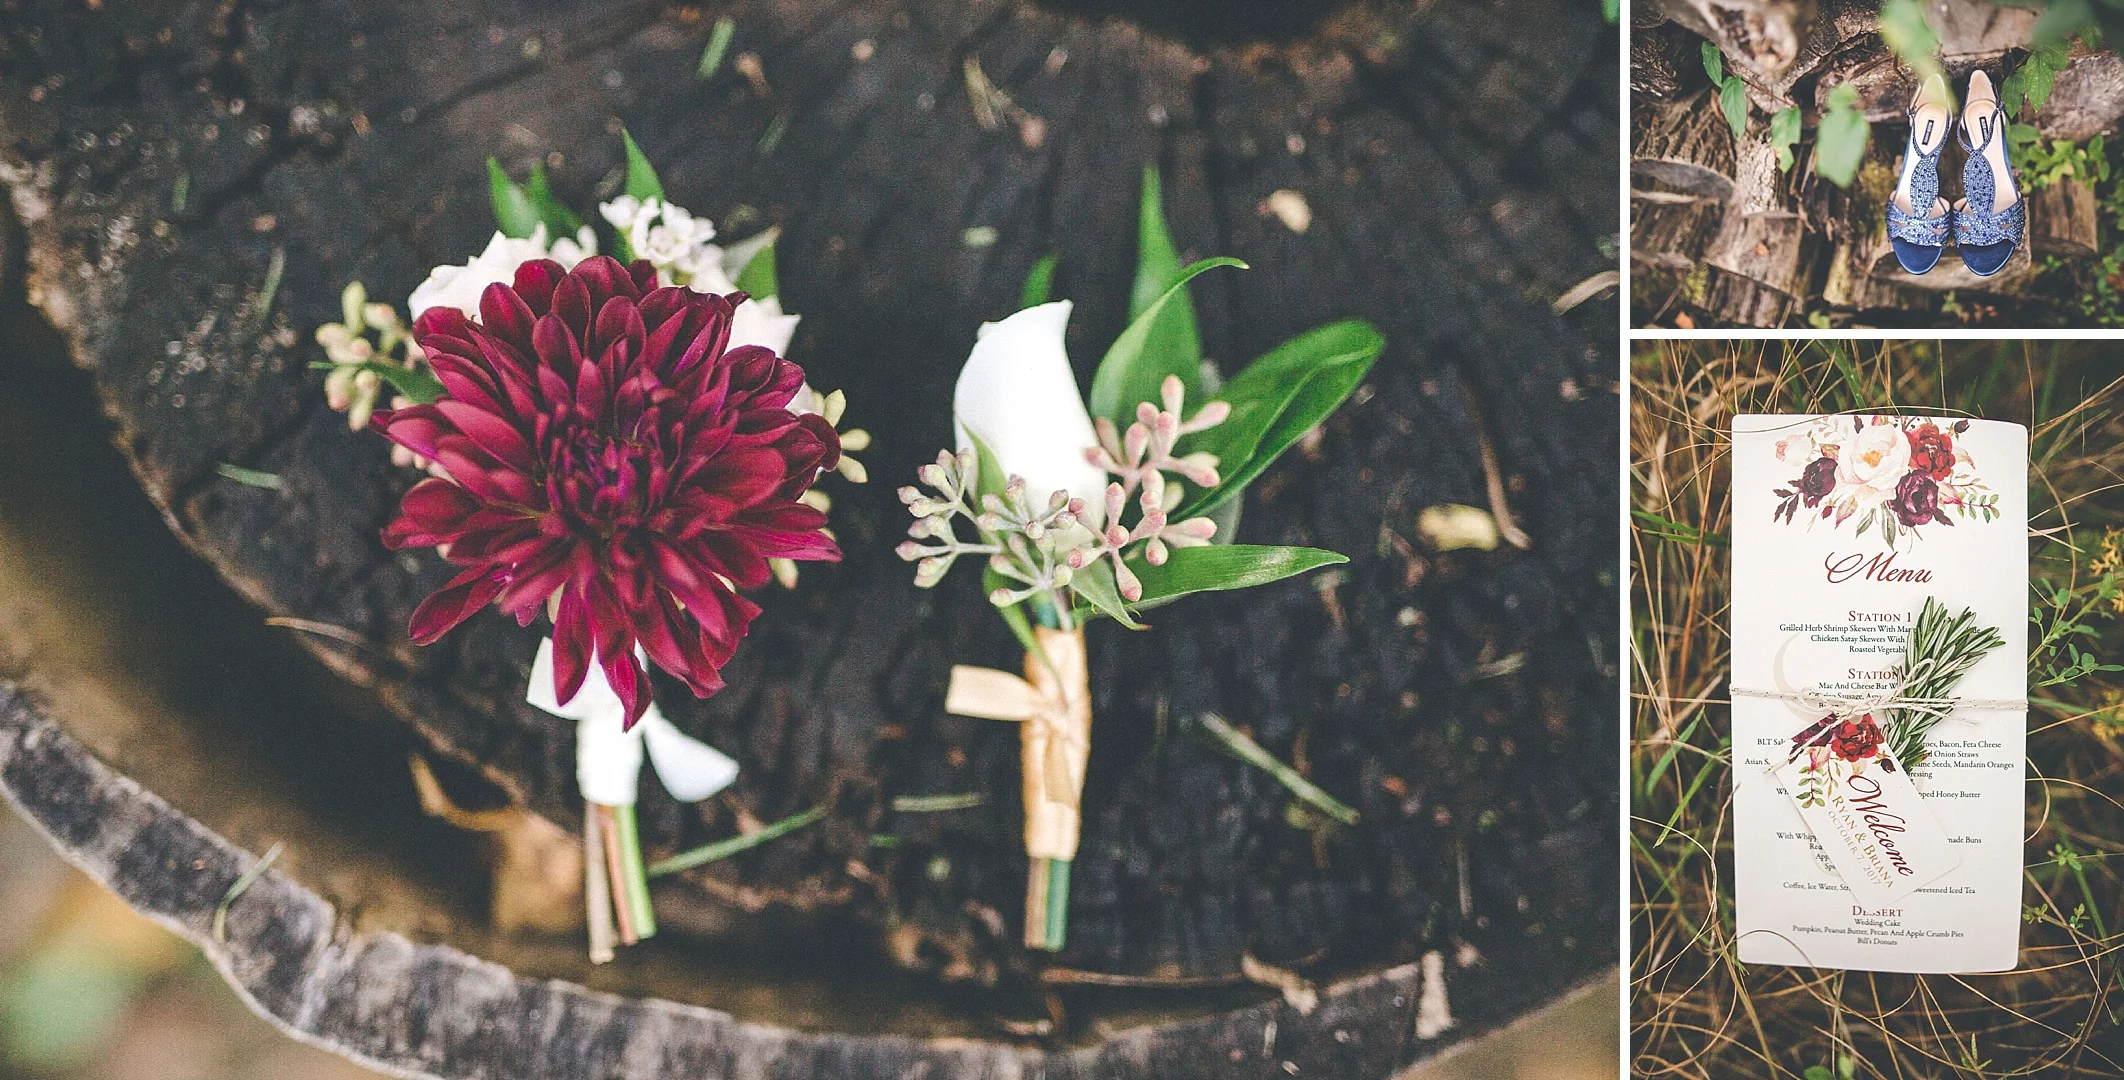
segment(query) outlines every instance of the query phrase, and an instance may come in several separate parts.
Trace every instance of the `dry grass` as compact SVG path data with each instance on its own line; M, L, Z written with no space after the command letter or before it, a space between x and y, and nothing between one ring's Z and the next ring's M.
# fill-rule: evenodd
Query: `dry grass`
M2124 513L2124 366L2094 342L1645 342L1632 358L1631 474L1633 515L1632 972L1633 1074L1689 1077L1915 1077L2124 1076L2124 801L2124 671L2070 669L2074 646L2103 662L2124 662L2118 556ZM2031 427L2031 700L2021 966L2011 975L1911 976L1739 964L1733 946L1727 689L1729 417L1738 412L1902 411L2017 421Z

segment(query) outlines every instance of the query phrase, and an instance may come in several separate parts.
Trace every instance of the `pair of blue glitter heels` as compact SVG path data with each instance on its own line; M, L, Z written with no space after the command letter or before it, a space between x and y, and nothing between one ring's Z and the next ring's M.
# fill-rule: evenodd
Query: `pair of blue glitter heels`
M1918 88L1908 112L1910 132L1899 181L1887 204L1887 232L1899 264L1911 274L1926 274L1940 261L1950 232L1965 266L1980 278L1996 274L2007 264L2025 234L2025 208L2008 157L2004 133L2007 120L1988 75L1980 70L1972 73L1957 140L1967 154L1963 169L1964 198L1951 206L1939 194L1938 162L1950 130L1954 128L1952 99L1943 76L1933 75Z

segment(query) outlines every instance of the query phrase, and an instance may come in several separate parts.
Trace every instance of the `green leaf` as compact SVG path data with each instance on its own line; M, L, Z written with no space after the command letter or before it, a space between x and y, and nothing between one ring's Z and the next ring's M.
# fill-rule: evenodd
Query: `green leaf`
M990 494L1001 496L1007 484L1007 477L1002 471L998 460L977 435L968 432L967 437L971 442L977 459L975 493L977 507L979 502L979 496Z
M1223 423L1192 436L1183 448L1190 452L1205 451L1219 455L1220 486L1190 500L1173 516L1176 521L1208 513L1237 495L1287 449L1334 411L1366 376L1386 344L1377 329L1362 320L1345 320L1319 327L1284 342L1254 362L1225 385L1216 397L1231 404L1233 412Z
M1771 143L1778 159L1778 166L1781 171L1791 171L1795 163L1793 148L1802 136L1802 112L1796 105L1780 111L1772 116L1769 127Z
M1870 136L1870 125L1857 107L1857 91L1849 85L1841 85L1831 91L1827 101L1827 108L1818 130L1815 154L1815 166L1820 175L1843 189L1850 186L1864 157Z
M1722 88L1719 96L1720 106L1725 118L1735 137L1740 138L1745 132L1748 116L1749 104L1742 80L1735 78L1726 82Z
M1136 275L1132 286L1130 314L1132 319L1145 314L1178 279L1182 266L1163 213L1161 176L1155 166L1144 167L1139 208L1139 251ZM1167 357L1167 366L1182 378L1186 396L1190 401L1200 396L1199 373L1201 358L1199 331L1190 297L1184 291L1166 306L1152 328L1146 350L1150 355Z
M2090 28L2094 20L2094 12L2089 0L2051 0L2031 30L2031 40L2039 47L2062 42L2078 32Z
M1032 654L1041 652L1022 603L996 609L1002 617L1024 649ZM984 596L991 595L999 588L1010 588L1014 583L992 568L984 566L983 588Z
M1613 25L1619 21L1620 9L1620 0L1601 0L1601 7L1603 18L1608 24Z
M739 273L734 283L737 288L754 298L763 300L778 295L778 282L776 258L776 244L770 241L753 256Z
M1147 604L1199 592L1241 589L1265 584L1324 566L1348 562L1340 553L1312 548L1236 544L1172 549L1164 566L1153 566L1139 556L1127 561L1144 586L1141 602Z
M533 235L539 222L539 215L529 196L523 187L510 180L496 159L490 156L487 161L490 185L490 197L497 228L505 236L515 239L529 238Z
M1059 259L1059 252L1050 252L1039 259L1029 271L1021 291L1020 309L1030 308L1049 302L1052 292L1053 279Z
M1937 56L1940 43L1937 35L1926 18L1924 0L1887 0L1881 6L1878 23L1883 40L1904 64L1916 73L1920 82L1942 71Z
M2053 90L2057 75L2070 65L2069 42L2060 41L2035 48L2012 74L2000 86L2000 102L2010 118L2023 115L2023 105L2031 113L2042 108Z
M1700 50L1703 66L1712 84L1722 88L1726 81L1723 69L1722 57L1717 46L1708 40L1701 43Z
M538 219L547 226L549 241L565 237L573 237L582 223L578 216L553 196L543 164L535 164L528 179L526 193Z
M358 365L359 369L373 372L398 392L417 404L432 404L441 397L444 387L431 373L373 359ZM340 366L329 362L316 362L310 365L311 369L328 370Z
M632 138L631 133L623 128L622 133L627 163L626 173L625 194L644 201L651 199L663 200L665 196L661 183L653 167Z
M702 80L710 79L719 70L734 33L735 21L730 15L724 15L717 20L712 29L711 34L697 65L696 78Z
M1198 261L1181 271L1176 281L1132 321L1109 349L1096 372L1088 404L1092 415L1108 417L1124 428L1133 420L1138 403L1159 401L1159 388L1167 375L1178 375L1185 385L1200 386L1199 355L1182 368L1175 365L1175 355L1151 348L1153 327L1168 304L1183 291L1187 282L1204 271L1223 266L1247 268L1245 263L1227 256Z
M1091 604L1096 611L1113 619L1128 629L1139 630L1146 628L1134 618L1120 594L1110 560L1099 559L1072 575L1069 587L1073 593Z

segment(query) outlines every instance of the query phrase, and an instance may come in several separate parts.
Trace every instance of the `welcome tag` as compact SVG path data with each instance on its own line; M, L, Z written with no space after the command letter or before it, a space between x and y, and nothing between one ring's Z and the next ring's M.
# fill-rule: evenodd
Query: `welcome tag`
M1869 713L1853 721L1831 717L1798 736L1787 764L1772 771L1840 877L1862 907L1883 907L1954 870L1962 862L1906 771L1884 750L1880 728Z

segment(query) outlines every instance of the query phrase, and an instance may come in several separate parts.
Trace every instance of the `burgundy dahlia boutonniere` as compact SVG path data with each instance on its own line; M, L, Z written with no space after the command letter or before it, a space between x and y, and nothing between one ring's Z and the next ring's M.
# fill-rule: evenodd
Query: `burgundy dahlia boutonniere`
M565 704L580 690L593 659L634 725L651 700L637 650L704 698L722 687L720 672L760 609L739 592L768 583L769 559L834 560L840 556L822 513L801 500L816 478L839 461L840 439L823 416L788 409L805 381L801 369L762 346L728 347L734 309L744 295L721 296L659 285L652 264L598 256L567 272L550 259L523 263L511 285L491 284L480 297L478 322L453 307L433 307L417 319L413 334L444 391L435 402L375 413L371 426L444 472L410 489L383 537L389 548L435 546L462 572L418 607L411 622L413 641L429 644L491 602L526 626L551 605L554 695Z

